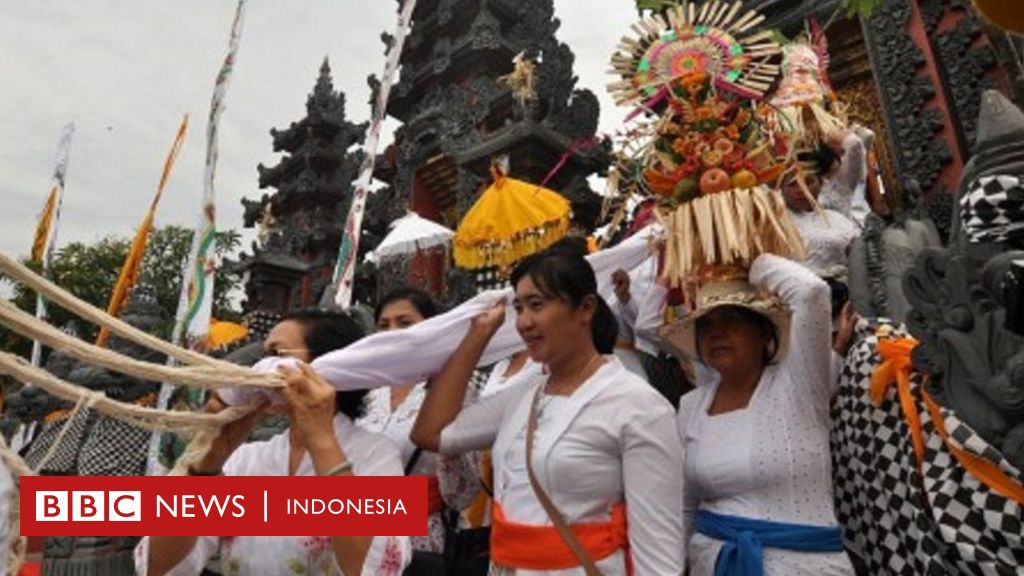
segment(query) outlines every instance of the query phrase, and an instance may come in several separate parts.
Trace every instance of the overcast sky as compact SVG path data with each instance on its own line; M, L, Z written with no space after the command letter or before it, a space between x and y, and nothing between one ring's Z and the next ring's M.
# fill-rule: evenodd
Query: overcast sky
M58 246L74 241L94 241L108 234L131 236L151 199L165 158L183 114L190 114L190 130L158 212L157 224L195 225L203 187L204 132L214 77L224 57L235 5L232 0L0 0L0 231L0 251L17 257L28 254L36 221L48 190L60 127L73 120L78 128L72 145ZM241 197L259 198L256 165L277 163L267 130L300 119L324 55L330 58L336 89L346 92L348 118L359 123L369 118L367 75L383 71L381 31L394 29L397 2L393 0L249 0L240 49L220 128L220 159L217 176L218 228L242 229ZM613 131L624 115L605 94L605 68L615 45L636 16L633 0L554 0L562 26L558 36L574 49L580 86L592 89L602 101L601 130Z

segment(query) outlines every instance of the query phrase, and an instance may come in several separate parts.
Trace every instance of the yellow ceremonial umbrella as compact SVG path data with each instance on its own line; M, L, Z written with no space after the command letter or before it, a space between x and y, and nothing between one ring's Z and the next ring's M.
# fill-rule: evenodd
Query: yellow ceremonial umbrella
M207 340L207 345L210 350L215 350L244 338L248 335L248 329L244 326L232 322L211 320Z
M470 269L489 267L507 267L527 256L548 247L563 237L569 229L570 204L562 195L544 187L508 177L496 169L492 169L494 181L462 219L454 238L454 257L457 266Z

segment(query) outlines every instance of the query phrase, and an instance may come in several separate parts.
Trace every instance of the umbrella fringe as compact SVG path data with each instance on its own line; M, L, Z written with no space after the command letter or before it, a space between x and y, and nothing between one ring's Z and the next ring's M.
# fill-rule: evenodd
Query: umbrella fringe
M567 215L556 220L544 223L537 228L521 233L510 239L497 241L487 240L472 242L455 242L454 255L456 265L463 268L474 269L488 267L508 267L525 258L548 247L564 237L568 232L570 223Z

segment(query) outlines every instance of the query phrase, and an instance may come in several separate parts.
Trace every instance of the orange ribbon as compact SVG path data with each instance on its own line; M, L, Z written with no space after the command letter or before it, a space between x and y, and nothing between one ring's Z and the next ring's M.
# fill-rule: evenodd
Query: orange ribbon
M944 418L938 405L927 392L923 391L924 400L939 434L945 443L947 448L967 471L991 489L1023 506L1024 506L1024 486L1018 481L1011 478L996 464L984 458L977 456L957 447L951 442L946 429Z
M911 433L913 445L919 470L922 464L924 453L924 442L919 414L910 387L910 375L912 370L911 353L918 343L914 338L900 338L898 339L880 339L876 348L883 361L875 370L871 377L869 394L872 401L877 407L881 407L887 392L893 383L896 383L900 403Z
M924 441L919 412L910 385L910 376L912 371L911 352L919 343L912 338L880 339L876 349L884 361L875 369L871 377L869 394L873 403L880 407L890 386L896 382L901 406L911 434L919 471L924 458ZM922 388L923 399L938 433L949 451L966 471L988 487L1007 498L1024 506L1024 486L1018 481L1009 477L997 464L959 448L951 442L946 429L944 418L938 405L930 395Z

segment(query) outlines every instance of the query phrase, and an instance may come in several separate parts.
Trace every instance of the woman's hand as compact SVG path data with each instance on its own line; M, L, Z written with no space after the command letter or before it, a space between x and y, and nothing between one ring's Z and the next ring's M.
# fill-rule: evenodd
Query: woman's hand
M224 465L233 452L247 439L256 425L266 413L270 404L269 400L264 400L254 411L221 427L219 434L214 440L208 454L194 468L194 472L202 474L217 474L221 472ZM224 410L228 406L214 393L203 409L203 413L216 414Z
M831 137L827 139L825 143L842 158L845 143L849 137L854 136L859 138L853 130L847 128L831 135Z
M847 301L842 310L840 315L836 332L833 339L833 349L836 353L845 358L853 342L855 329L858 318L857 314L853 312L852 302Z
M507 301L503 298L486 310L471 320L471 330L484 333L489 337L493 335L505 321Z
M611 279L613 285L614 293L619 302L623 304L623 305L628 304L631 298L630 287L630 277L623 269L618 269L613 272Z
M287 402L291 423L301 436L308 450L313 452L315 448L336 443L333 421L336 409L335 398L337 391L320 376L307 363L299 362L297 368L281 366L278 371L284 376L285 382L283 394Z

